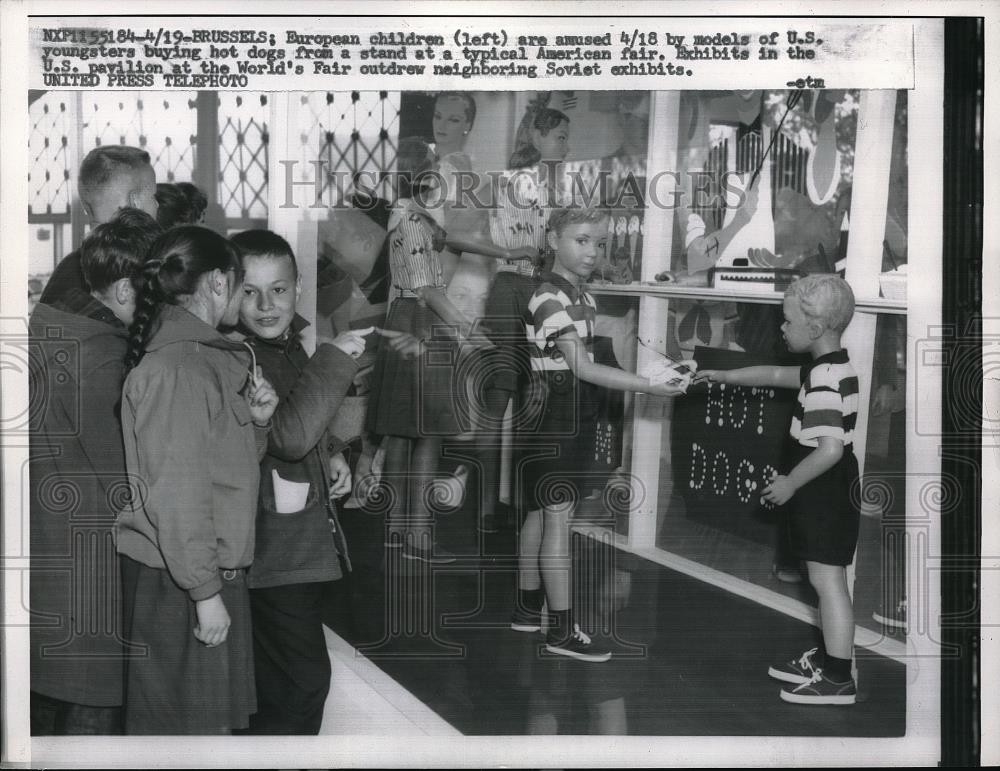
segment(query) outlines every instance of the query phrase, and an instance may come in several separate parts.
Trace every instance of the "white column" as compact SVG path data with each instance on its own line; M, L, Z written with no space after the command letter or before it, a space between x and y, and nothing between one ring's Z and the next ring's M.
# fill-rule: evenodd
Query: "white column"
M878 298L885 231L895 112L896 92L892 90L861 91L855 147L854 172L850 218L850 229L846 262L846 278L857 298ZM854 440L854 448L862 475L864 470L877 314L858 313L844 336L844 345L859 376L860 394ZM922 169L913 164L910 174L923 173Z
M931 561L941 554L940 501L928 493L940 479L941 412L942 380L948 364L933 352L941 350L943 217L943 130L942 107L944 100L943 67L929 55L915 58L915 86L908 98L909 175L908 180L909 223L908 244L908 319L906 479L907 536L911 544L924 544L908 553L906 568L909 631L907 636L908 660L907 736L919 736L930 747L939 748L940 722L940 569ZM914 51L943 51L943 19L917 21L914 26ZM982 678L984 695L995 693L995 682ZM984 508L984 521L995 521L995 513ZM945 503L949 501L948 487L942 487ZM938 343L927 341L936 334Z
M628 541L633 548L653 547L655 541L659 510L668 504L672 485L672 472L669 441L669 422L672 411L672 400L640 395L636 399L632 440L632 495L633 507L630 511ZM680 91L655 91L652 96L648 165L650 179L657 171L677 169L677 130L679 118ZM648 195L644 222L644 242L641 281L652 281L656 273L669 269L675 213L672 209L653 205ZM659 358L652 348L662 352L666 350L668 300L642 296L639 302L638 335L645 345L638 345L637 367L641 368ZM661 491L660 467L668 470ZM661 198L670 200L665 191Z
M862 91L858 113L848 247L845 276L856 297L878 297L887 210L896 92L889 90L876 91ZM856 313L843 338L844 347L848 350L859 379L859 394L857 420L854 435L854 448L862 478L864 472L875 341L878 316L872 313ZM848 588L853 599L854 594L856 551L855 560L847 569ZM853 677L860 683L856 663L852 667Z

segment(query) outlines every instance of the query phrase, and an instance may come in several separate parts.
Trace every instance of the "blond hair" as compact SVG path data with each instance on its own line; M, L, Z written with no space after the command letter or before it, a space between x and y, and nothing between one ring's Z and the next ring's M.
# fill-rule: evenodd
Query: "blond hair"
M850 286L845 280L834 274L813 274L795 281L786 290L785 297L793 297L797 299L805 316L821 323L825 328L841 334L847 328L853 316L855 303L854 295Z

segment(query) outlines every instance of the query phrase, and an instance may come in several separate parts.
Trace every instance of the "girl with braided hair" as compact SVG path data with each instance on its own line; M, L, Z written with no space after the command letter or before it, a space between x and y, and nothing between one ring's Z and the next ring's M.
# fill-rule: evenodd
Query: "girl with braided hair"
M227 239L203 227L181 226L161 235L153 244L144 265L126 357L127 375L121 405L126 462L133 489L131 500L116 522L117 549L121 556L126 640L133 646L145 646L145 655L134 655L126 661L125 732L129 734L223 734L245 727L256 708L248 595L244 572L252 561L259 467L277 398L242 344L226 339L217 328L237 323L243 276L239 251Z

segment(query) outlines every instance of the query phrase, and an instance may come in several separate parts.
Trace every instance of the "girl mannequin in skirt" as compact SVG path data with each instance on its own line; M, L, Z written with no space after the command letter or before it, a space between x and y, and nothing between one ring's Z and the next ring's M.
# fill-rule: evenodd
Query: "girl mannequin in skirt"
M390 510L386 546L402 548L402 558L432 563L454 562L454 556L433 544L428 491L438 470L442 438L464 432L455 407L455 365L448 363L456 340L480 346L490 344L446 295L446 281L439 255L445 235L423 206L424 184L431 182L433 163L428 145L421 139L402 139L397 159L398 201L389 223L390 264L394 296L382 335L374 373L367 420L370 432L387 437L383 478L393 489L393 504ZM420 355L414 356L414 340Z
M182 225L156 239L146 259L129 338L121 412L127 467L133 485L131 505L120 514L116 525L117 545L122 561L125 632L130 646L145 646L145 654L133 653L126 665L125 732L129 734L224 734L245 726L256 708L248 595L244 571L252 561L259 467L277 398L273 389L252 366L244 345L227 340L217 329L237 322L242 278L239 251L224 238L206 228Z

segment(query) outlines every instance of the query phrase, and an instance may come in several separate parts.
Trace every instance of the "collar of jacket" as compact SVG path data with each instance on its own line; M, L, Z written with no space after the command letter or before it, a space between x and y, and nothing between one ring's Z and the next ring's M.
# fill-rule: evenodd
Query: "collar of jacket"
M124 329L125 326L109 307L81 289L74 287L65 292L56 302L52 303L52 307L65 312L84 317L107 324L114 327Z
M159 313L158 325L147 344L146 351L151 352L172 344L184 342L194 342L222 350L245 352L245 348L242 343L228 339L219 331L182 307L174 305L164 305Z
M29 324L30 334L45 339L47 327L57 327L71 328L75 339L82 341L102 336L116 337L124 340L127 336L127 330L121 322L114 324L100 316L72 312L59 304L52 305L38 303L32 312ZM113 314L102 305L112 318Z

